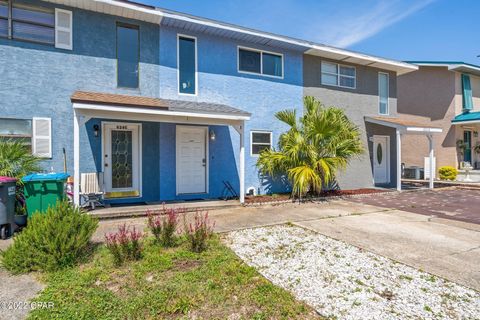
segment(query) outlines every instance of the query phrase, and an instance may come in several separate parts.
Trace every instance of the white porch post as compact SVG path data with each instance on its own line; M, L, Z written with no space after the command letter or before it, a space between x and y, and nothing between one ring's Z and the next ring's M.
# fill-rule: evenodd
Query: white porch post
M401 191L401 160L402 159L401 154L401 133L399 129L396 129L396 147L397 167L396 174L397 180L396 178L397 186L397 190L400 191Z
M80 194L79 196L80 188L80 149L79 151L80 145L80 138L79 133L80 121L79 116L74 109L74 127L73 131L74 137L74 146L73 144L74 152L74 193L73 197L74 205L79 206L80 204Z
M430 170L429 183L429 188L432 189L434 188L434 176L436 172L434 170L434 145L433 136L431 135L427 135L427 137L429 141L429 166Z
M240 137L240 151L239 158L240 156L239 162L240 178L239 176L240 188L240 193L239 197L241 205L245 202L245 145L244 147L245 142L245 138L244 121L242 121L240 125L239 131Z

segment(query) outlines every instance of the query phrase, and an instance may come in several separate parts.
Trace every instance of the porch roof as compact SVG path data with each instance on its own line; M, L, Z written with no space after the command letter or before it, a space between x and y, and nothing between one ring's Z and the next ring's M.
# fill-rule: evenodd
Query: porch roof
M467 124L480 123L480 112L465 112L461 114L456 116L452 121L453 124Z
M106 113L114 113L133 116L139 117L144 117L146 121L156 121L150 116L182 117L233 120L249 120L251 114L242 110L225 105L212 103L189 101L163 99L147 97L95 92L76 91L71 97L74 109L92 114L95 113L102 115Z
M365 121L372 123L381 125L397 129L405 133L429 134L434 133L441 133L443 130L440 128L408 120L401 119L397 118L384 117L376 116L366 116Z

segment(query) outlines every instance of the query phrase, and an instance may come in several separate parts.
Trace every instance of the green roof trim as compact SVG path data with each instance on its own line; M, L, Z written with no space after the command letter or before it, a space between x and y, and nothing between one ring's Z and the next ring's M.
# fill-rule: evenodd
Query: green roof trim
M452 121L452 123L458 123L474 121L480 121L480 112L466 112L456 116Z
M470 64L472 63L467 63L460 61L404 61L404 62L412 64L431 64L436 65L434 64L457 65L464 65L473 67L478 68L480 68L480 65Z

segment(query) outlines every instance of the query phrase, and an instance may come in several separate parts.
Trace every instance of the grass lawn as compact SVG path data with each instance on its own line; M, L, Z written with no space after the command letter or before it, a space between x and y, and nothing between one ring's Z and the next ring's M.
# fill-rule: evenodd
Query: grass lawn
M215 236L209 243L209 249L201 254L192 253L185 242L173 249L165 249L154 244L150 238L146 240L143 260L127 263L121 267L115 267L111 255L103 245L96 248L90 260L79 267L41 276L47 285L35 301L54 302L54 309L34 309L28 317L35 319L188 319L312 319L318 317L311 308L293 298L290 293L273 285L254 270L245 264Z

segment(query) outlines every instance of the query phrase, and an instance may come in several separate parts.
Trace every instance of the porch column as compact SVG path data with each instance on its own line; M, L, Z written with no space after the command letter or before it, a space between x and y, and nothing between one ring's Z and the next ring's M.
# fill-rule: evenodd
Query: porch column
M240 191L239 200L242 205L245 201L245 149L244 142L245 144L244 133L244 121L242 121L240 125L239 131L240 137L240 151L239 155L240 159L239 158L240 174L239 178L240 186Z
M80 194L79 196L80 188L80 149L79 151L80 145L80 139L79 134L80 121L79 116L74 109L74 127L73 129L74 143L73 147L74 151L74 192L73 199L74 205L79 206L80 204Z
M427 137L429 141L429 163L430 171L429 184L429 188L432 189L434 188L434 176L436 172L434 170L434 145L433 136L431 135L427 135Z
M396 129L396 147L397 167L396 173L397 179L397 188L395 188L399 191L401 191L401 158L402 160L401 153L401 133L399 129Z

